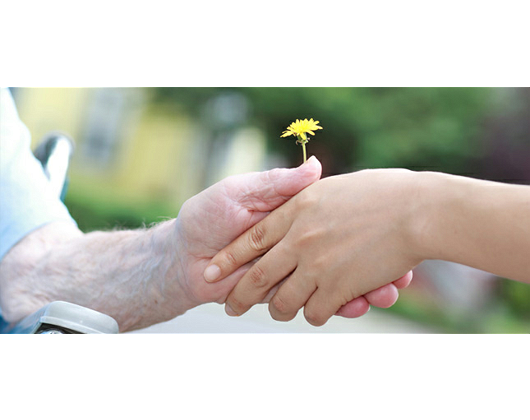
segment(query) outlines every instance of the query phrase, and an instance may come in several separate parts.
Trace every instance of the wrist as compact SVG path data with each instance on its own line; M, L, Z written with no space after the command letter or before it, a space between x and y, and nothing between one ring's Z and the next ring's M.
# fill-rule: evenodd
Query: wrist
M409 250L419 262L429 259L440 259L439 248L438 244L441 233L441 217L444 211L447 191L447 179L445 174L434 172L412 172L410 198L411 196L411 210L408 221L408 242Z
M182 239L179 233L177 218L161 224L151 230L153 247L161 260L156 275L157 280L156 282L157 286L154 291L157 301L163 302L168 305L171 309L172 314L171 318L182 314L196 306L190 298L189 294L186 287L187 283L187 268L184 251L181 243Z

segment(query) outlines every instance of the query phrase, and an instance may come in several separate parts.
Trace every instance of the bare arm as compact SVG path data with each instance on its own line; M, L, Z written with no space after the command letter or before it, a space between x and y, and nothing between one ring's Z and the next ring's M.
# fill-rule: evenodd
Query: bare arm
M172 240L175 220L158 225L154 228L131 231L96 232L84 234L71 223L52 223L33 232L16 245L5 257L0 266L1 304L4 318L9 321L15 321L54 300L63 300L82 305L108 314L116 319L122 331L139 328L169 319L183 313L193 306L177 280L182 276L179 265L174 263L175 245Z
M431 198L423 203L417 233L419 251L422 259L437 259L455 262L481 269L506 278L530 283L530 186L512 185L438 173L424 173L424 194Z

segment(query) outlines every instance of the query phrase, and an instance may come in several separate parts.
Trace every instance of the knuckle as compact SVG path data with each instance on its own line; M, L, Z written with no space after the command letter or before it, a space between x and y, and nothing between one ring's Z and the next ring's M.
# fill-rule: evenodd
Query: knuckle
M307 322L312 325L317 327L321 326L325 324L327 320L313 310L305 310L304 312L304 316Z
M247 305L246 305L240 300L236 297L232 296L231 295L227 302L232 309L237 313L240 314L246 311L247 309Z
M313 260L311 264L313 269L316 273L326 273L329 268L330 264L329 260L326 256L320 255L313 259Z
M249 279L253 287L258 288L262 288L267 285L267 283L265 273L262 268L261 269L258 265L254 265L248 273Z
M320 199L319 195L315 194L310 191L306 189L300 193L295 197L295 203L298 209L298 211L302 211L308 209L314 208L319 203Z
M287 303L282 297L277 294L271 299L270 305L271 304L274 309L275 312L279 314L284 315L288 314L290 312L289 307Z
M261 226L255 225L249 233L249 244L251 249L260 253L266 250L265 237L265 232Z
M312 227L307 229L306 229L298 235L296 242L298 247L304 248L313 246L319 243L325 234L325 230L318 227Z
M297 310L289 310L287 305L285 301L279 296L274 296L270 303L269 311L273 319L277 321L281 321L285 322L294 319L297 313Z
M224 255L224 258L229 267L234 267L238 266L238 262L235 256L232 252L228 251L226 251Z

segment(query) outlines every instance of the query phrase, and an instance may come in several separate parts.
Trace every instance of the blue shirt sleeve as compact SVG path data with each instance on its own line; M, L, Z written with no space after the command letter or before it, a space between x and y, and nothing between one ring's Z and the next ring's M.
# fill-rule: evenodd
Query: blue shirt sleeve
M40 163L33 155L31 151L31 137L28 129L20 120L11 94L7 88L0 88L0 262L12 247L28 234L39 227L54 221L68 221L75 223L64 204L53 193Z

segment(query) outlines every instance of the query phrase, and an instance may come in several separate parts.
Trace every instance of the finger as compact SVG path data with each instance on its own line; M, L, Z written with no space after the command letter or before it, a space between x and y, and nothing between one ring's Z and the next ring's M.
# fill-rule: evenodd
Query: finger
M409 286L413 278L413 273L414 272L410 271L408 273L399 279L393 282L394 285L399 289L405 288Z
M340 308L334 315L341 316L347 318L356 318L361 316L365 314L369 311L370 307L369 303L364 296L360 296L347 303Z
M341 307L335 315L351 318L359 317L365 314L369 309L371 305L382 308L387 308L392 306L397 301L399 294L397 283L403 288L408 286L412 277L412 272L409 273L391 284L385 285L360 297L354 299Z
M372 291L365 294L364 296L369 304L377 307L384 308L389 308L398 300L399 294L397 287L392 283L390 283Z
M301 275L295 270L273 296L269 304L269 311L272 318L278 321L289 321L296 317L299 309L303 307L314 292L316 288L316 284L305 276Z
M296 259L290 257L290 253L286 252L280 244L272 249L250 268L228 296L226 302L227 306L226 311L229 315L238 316L249 310L253 305L258 303L263 300L274 286L287 277L296 269Z
M213 258L207 267L204 272L204 277L207 282L215 282L221 280L243 265L264 254L281 240L288 232L292 223L293 216L289 210L289 202L271 213L264 219L250 228L217 254Z
M332 316L338 311L343 304L340 300L340 292L330 293L330 291L322 288L318 288L311 296L304 307L304 317L306 318L307 322L314 326L323 326L329 319Z
M249 174L239 175L230 178L230 187L235 192L235 196L231 198L239 204L251 211L264 212L269 212L281 205L305 188L320 179L322 172L322 168L321 164L316 157L313 156L297 168L276 168L268 171Z
M397 300L399 296L398 288L403 288L408 286L412 278L412 271L411 271L391 284L385 285L360 297L354 299L341 307L335 315L351 318L359 317L368 312L370 305L382 308L387 308L392 306Z

